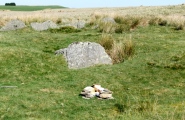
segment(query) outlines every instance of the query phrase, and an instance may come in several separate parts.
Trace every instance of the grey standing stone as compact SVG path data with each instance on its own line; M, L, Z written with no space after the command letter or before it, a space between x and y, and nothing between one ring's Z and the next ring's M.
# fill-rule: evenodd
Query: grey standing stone
M76 29L80 29L84 28L86 23L83 21L77 21L79 22L75 22L68 24L62 25L61 27L67 26L71 26L75 28Z
M85 22L79 21L75 23L71 26L73 26L78 29L81 29L85 27Z
M36 23L31 23L31 27L35 30L37 31L41 31L48 30L50 28L54 28L52 29L58 28L57 24L56 24L53 22L49 20L42 23L40 23L34 22Z
M0 29L0 31L9 31L14 30L21 29L25 27L26 27L25 23L20 20L13 20L9 22L8 22L5 26Z
M102 19L102 22L115 24L116 23L114 19L115 18L108 17L106 17Z
M77 69L89 67L94 65L103 64L107 64L111 65L112 64L112 60L111 59L105 51L105 50L100 44L92 42L77 42L70 44L67 48L59 50L58 53L64 54L65 57L67 62L68 62L68 67L72 69ZM57 54L57 51L56 52Z

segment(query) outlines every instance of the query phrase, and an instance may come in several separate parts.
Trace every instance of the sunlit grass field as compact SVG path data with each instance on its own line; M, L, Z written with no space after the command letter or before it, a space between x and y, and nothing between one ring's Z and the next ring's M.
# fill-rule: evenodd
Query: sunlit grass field
M1 5L0 8L0 10L4 10L17 11L35 11L47 9L59 9L64 8L66 7L58 6L7 6Z
M85 28L77 32L68 33L45 31L39 32L33 31L28 24L27 28L21 30L5 32L0 32L0 115L0 119L5 120L61 120L91 120L167 120L184 120L185 118L185 57L185 32L184 28L176 30L176 26L169 24L165 25L151 24L144 24L136 26L133 30L123 31L120 33L115 32L111 33L104 33L97 29L93 29L89 25ZM66 47L71 43L77 41L82 41L99 42L103 35L110 35L117 41L125 40L129 39L134 43L135 47L134 55L130 58L120 63L112 65L99 65L87 68L76 70L68 69L67 64L63 56L56 56L53 51ZM78 95L84 87L97 83L112 91L115 99L111 100L101 100L94 98L87 100ZM185 11L176 6L174 6L179 9L171 9L171 16L176 15L174 11ZM99 17L99 12L93 12L91 17ZM181 17L181 24L184 19L181 13L177 16ZM163 7L159 7L158 11L161 11ZM155 12L153 18L158 17ZM72 9L69 13L73 16ZM89 17L84 15L84 19ZM142 13L145 12L144 6ZM130 8L121 8L125 10ZM117 13L115 15L124 15ZM5 87L7 86L15 86L13 87ZM79 12L81 9L77 9Z

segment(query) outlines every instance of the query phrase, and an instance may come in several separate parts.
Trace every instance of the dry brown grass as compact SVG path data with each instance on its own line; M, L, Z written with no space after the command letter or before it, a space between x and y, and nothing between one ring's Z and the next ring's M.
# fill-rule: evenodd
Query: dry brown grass
M62 23L68 23L75 22L79 20L87 21L90 15L90 11L89 13L87 9L87 14L86 11L79 9L63 9L59 10L48 10L36 11L30 12L12 11L1 11L0 13L1 23L0 21L0 26L4 25L9 21L14 19L18 19L23 21L27 24L31 23L32 22L42 22L47 20L51 20L57 23L58 20L61 19Z
M109 52L110 56L112 59L114 64L117 63L123 62L126 58L125 59L125 54L124 50L125 46L124 46L123 42L119 41L119 42L114 41L113 47Z
M185 25L185 18L183 14L183 16L175 15L169 15L171 16L167 16L166 20L167 20L169 25L176 27L174 28L178 30L179 28L180 30L184 29Z
M105 33L114 33L116 29L116 24L109 22L102 22L98 23L99 28L98 26L98 28L100 32Z
M99 42L105 49L106 51L109 55L113 61L114 64L124 62L124 60L128 59L133 56L135 51L134 50L135 47L131 39L131 38L128 39L124 38L119 39L121 40L116 40L111 36L113 35L107 34L103 34Z
M89 22L90 21L95 18L96 19L97 19L103 16L108 16L113 18L116 16L128 16L126 15L134 16L135 18L139 17L143 19L140 22L140 24L146 24L148 20L146 19L151 16L155 16L156 17L161 16L168 20L172 23L176 22L181 24L185 21L184 19L185 5L178 5L176 6L157 6L149 7L151 6L145 7L146 6L134 7L112 8L93 8L73 9L54 9L56 10L49 9L38 11L29 12L11 11L0 11L0 19L1 17L0 26L1 26L5 24L10 20L15 19L19 19L23 21L28 24L28 23L38 21L36 22L41 22L47 20L51 20L55 22L57 22L58 19L62 19L62 23L69 23L77 21L78 19L81 20Z
M112 49L114 42L114 37L113 39L112 35L108 34L102 34L102 35L99 41L100 45L101 45L106 49L104 50L108 50L108 51Z
M122 62L127 59L131 58L134 54L135 50L135 47L132 41L133 40L128 39L124 40L125 39L118 41L116 41L114 42L113 47L110 53L111 58L112 58L114 63L118 63Z

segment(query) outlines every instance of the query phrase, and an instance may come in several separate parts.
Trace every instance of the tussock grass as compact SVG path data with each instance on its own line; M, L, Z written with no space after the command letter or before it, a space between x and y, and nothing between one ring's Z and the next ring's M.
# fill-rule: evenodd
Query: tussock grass
M122 41L121 43L120 41L118 42L114 41L113 47L109 52L110 56L112 59L114 64L117 63L123 62L126 58L126 57L125 50L124 52L125 47Z
M161 23L162 19L158 17L154 17L149 20L149 25L159 25Z
M50 29L48 30L52 33L76 33L82 31L78 29L77 29L72 26L65 26L58 28L54 29Z
M114 19L116 23L106 22L102 22L102 20L105 16L106 15L102 15L101 18L99 15L98 19L91 19L90 23L87 25L93 26L97 26L98 30L103 33L122 33L132 31L136 29L138 27L143 27L151 25L154 26L169 26L176 30L183 30L185 26L185 21L183 17L177 16L142 16L140 15L139 17L138 15L134 16L125 15L125 16L114 15Z
M100 22L98 25L98 30L103 33L114 33L116 28L116 25L114 23L106 22Z
M135 47L132 41L130 40L126 40L122 38L118 40L115 40L111 35L107 34L103 34L99 41L100 44L104 47L106 51L110 56L113 61L114 64L123 62L125 60L133 56L134 54L135 48L133 47Z
M183 16L173 15L172 16L168 16L167 19L169 21L169 25L173 27L174 27L175 30L183 30L185 26L185 20Z
M140 23L142 19L139 17L124 16L115 16L114 18L116 22L117 23L118 23L117 27L115 31L117 33L122 33L126 31L130 31L135 29Z
M160 16L156 17L158 16L154 17L156 16L150 17L149 21L149 25L155 25L166 26L170 26L174 28L176 30L183 30L185 26L185 21L184 17L176 15L172 15L168 16Z
M104 50L108 51L112 49L114 44L114 37L113 39L112 35L108 34L102 34L101 39L100 37L99 44L101 45L106 49Z
M113 47L110 51L110 53L109 53L112 59L113 59L113 63L120 63L128 59L133 56L134 52L134 46L131 40L124 40L122 41L114 42Z

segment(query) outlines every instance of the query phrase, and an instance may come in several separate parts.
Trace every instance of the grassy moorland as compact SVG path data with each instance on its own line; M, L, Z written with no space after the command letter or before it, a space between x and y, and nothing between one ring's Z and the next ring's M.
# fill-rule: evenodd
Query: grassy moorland
M66 7L58 6L0 6L0 10L4 10L17 11L35 11L47 9L59 9L64 8Z
M51 30L40 32L33 31L29 26L22 30L4 32L0 32L0 102L0 119L5 120L23 120L27 119L50 120L56 119L69 120L73 119L80 120L85 120L89 119L96 120L102 119L107 120L181 120L185 119L185 67L185 38L184 23L178 21L172 22L164 17L155 16L148 18L144 14L144 17L137 17L130 19L129 16L122 18L122 16L115 17L118 26L106 25L109 28L103 28L104 24L100 24L99 29L90 29L98 21L92 19L85 29L75 32L65 33L61 31L51 32ZM120 41L131 40L135 46L134 55L120 63L112 65L102 65L76 70L68 69L65 59L61 56L55 56L54 51L60 48L65 48L71 43L77 41L84 41L99 42L104 35L111 36L116 41ZM104 87L113 91L114 100L100 100L96 98L88 100L82 98L78 95L84 87L95 83L101 84ZM7 88L1 86L17 86L13 88ZM98 13L96 20L100 17ZM146 26L145 20L148 21Z

